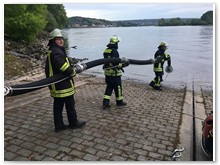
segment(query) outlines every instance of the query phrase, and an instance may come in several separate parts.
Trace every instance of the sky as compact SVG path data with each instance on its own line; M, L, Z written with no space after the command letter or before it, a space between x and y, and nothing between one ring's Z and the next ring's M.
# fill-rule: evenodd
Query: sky
M85 17L93 18L102 19L113 21L120 20L125 20L146 19L151 19L170 18L174 18L178 17L183 18L199 18L206 12L213 9L213 3L145 3L117 3L111 3L65 3L64 6L68 17L78 16Z

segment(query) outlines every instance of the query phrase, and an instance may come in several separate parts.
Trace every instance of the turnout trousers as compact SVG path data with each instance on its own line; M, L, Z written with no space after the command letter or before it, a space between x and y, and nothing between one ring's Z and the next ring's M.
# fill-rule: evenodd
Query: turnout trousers
M161 84L160 83L164 80L162 79L163 73L164 72L155 72L155 78L151 81L150 85L155 88L160 88L161 86Z
M69 126L76 126L78 123L77 116L75 108L75 104L74 95L72 95L67 97L61 98L55 98L54 96L53 113L54 119L54 123L55 129L58 129L64 127L63 117L62 115L64 104L66 109L68 121L69 122Z
M106 86L107 84L106 89L104 94L103 105L108 105L113 91L114 89L116 100L117 103L122 101L123 99L122 93L122 89L121 76L105 76Z

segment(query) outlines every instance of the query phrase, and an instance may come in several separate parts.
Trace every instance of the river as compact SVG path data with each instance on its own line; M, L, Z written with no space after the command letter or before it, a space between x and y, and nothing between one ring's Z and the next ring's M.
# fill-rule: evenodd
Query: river
M121 57L126 57L132 59L145 60L153 57L161 40L167 42L169 46L166 52L170 54L174 71L170 74L164 73L164 83L176 86L189 82L193 82L199 84L208 84L212 86L214 74L214 63L215 57L213 54L213 26L177 26L165 27L147 26L145 27L122 27L100 28L82 28L64 29L68 38L68 45L70 46L77 45L77 49L69 49L69 55L78 59L88 58L89 60L84 62L103 58L103 53L109 41L109 38L113 35L118 35L121 39L118 50ZM123 75L123 79L131 79L134 81L140 81L148 84L154 78L153 65L129 65L128 67L124 68L125 72ZM103 73L102 66L98 66L84 72L88 74L93 74L100 77L104 77Z

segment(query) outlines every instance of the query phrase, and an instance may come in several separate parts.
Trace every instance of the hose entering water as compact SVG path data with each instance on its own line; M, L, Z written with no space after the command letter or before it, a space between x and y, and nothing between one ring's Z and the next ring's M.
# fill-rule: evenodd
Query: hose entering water
M29 83L11 86L4 86L4 96L13 96L22 94L26 93L39 89L46 87L52 84L55 84L64 80L68 78L70 76L62 73L60 73L51 77L45 78L38 81L33 82ZM123 62L121 58L107 58L103 59L99 59L85 63L86 67L86 70L97 66L109 63L118 63ZM153 64L154 62L155 61L151 59L149 60L140 60L128 59L129 64L144 65Z

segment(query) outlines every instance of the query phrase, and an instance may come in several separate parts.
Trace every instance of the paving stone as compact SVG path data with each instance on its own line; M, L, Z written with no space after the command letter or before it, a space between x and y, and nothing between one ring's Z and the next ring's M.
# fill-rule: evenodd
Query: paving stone
M5 162L6 161L14 160L16 157L18 155L10 151L5 151L4 158Z
M114 93L111 98L112 107L108 110L102 110L102 101L105 88L105 79L94 77L84 75L75 77L75 82L83 81L88 83L77 86L75 95L77 115L81 119L87 122L85 128L73 130L68 129L58 133L54 132L52 105L53 107L53 100L48 94L49 90L45 88L36 92L15 97L9 97L5 99L4 130L4 159L10 161L28 161L32 160L45 161L56 161L60 160L65 161L137 161L170 161L170 155L178 142L179 138L180 123L182 119L181 113L183 108L183 102L185 91L185 85L178 89L170 88L165 85L163 91L155 91L145 84L124 80L123 85L124 100L128 105L120 108L115 105L115 98ZM205 107L208 113L213 107L212 91L209 93L210 89L203 87L202 90L205 101ZM65 109L64 110L64 122L68 125ZM32 95L39 97L38 99L34 99ZM40 95L45 95L41 99Z
M83 158L84 160L91 161L96 161L100 158L96 156L95 155L87 154L86 154Z

